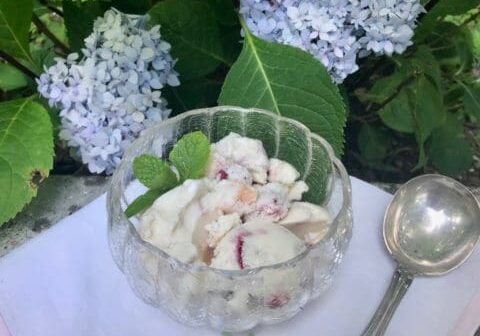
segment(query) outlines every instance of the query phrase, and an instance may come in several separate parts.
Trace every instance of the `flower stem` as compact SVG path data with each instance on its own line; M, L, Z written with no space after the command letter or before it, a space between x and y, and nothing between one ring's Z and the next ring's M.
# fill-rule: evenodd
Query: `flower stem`
M37 76L34 72L22 64L13 57L10 55L0 50L0 58L2 59L11 65L15 67L21 71L29 77L33 79L35 79Z
M42 4L52 12L56 14L61 17L63 17L64 16L62 11L56 7L48 4L47 0L40 0L41 5Z
M39 31L46 35L54 44L54 45L64 53L69 55L70 51L69 48L61 41L50 31L48 29L44 23L40 20L38 16L34 13L32 16L32 21L35 25Z

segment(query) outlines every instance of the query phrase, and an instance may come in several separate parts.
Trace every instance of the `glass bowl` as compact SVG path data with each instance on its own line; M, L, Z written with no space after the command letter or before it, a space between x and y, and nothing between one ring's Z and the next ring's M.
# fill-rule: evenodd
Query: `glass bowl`
M322 294L332 283L335 271L345 252L352 233L351 196L350 180L342 163L336 158L330 145L321 137L312 133L302 123L262 110L223 106L194 110L154 125L145 131L130 147L113 176L107 197L109 246L115 262L125 275L132 290L146 303L160 308L178 321L191 326L209 325L216 330L236 332L250 329L261 323L269 324L283 321L300 312L307 303ZM131 201L143 191L132 174L132 162L136 156L146 153L166 157L177 140L185 134L200 129L213 143L232 132L261 140L269 156L284 160L295 166L310 187L304 199L325 206L332 213L333 220L324 238L291 260L270 266L233 271L215 269L205 265L183 263L142 239L137 231L138 218L127 219L123 211Z

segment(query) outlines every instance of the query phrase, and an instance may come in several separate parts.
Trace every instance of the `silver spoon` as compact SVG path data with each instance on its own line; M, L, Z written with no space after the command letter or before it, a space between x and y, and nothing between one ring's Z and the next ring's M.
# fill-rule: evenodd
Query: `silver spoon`
M480 205L473 195L465 186L453 179L439 175L424 175L413 179L402 186L395 194L385 213L383 228L384 241L390 254L398 263L390 285L376 312L362 335L375 336L383 335L397 307L416 275L427 276L435 276L444 274L453 270L461 265L471 254L480 236Z

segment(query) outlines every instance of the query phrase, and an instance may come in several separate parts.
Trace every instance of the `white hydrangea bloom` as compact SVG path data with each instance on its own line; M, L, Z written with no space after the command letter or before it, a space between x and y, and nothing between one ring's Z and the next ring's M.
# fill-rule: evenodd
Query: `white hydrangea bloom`
M160 27L156 26L148 30L143 29L145 17L124 14L112 8L95 21L92 34L85 39L85 47L82 51L83 57L79 61L79 55L74 53L65 59L57 58L56 64L46 70L37 81L39 93L48 99L50 106L60 107L61 127L59 135L61 139L65 140L91 172L111 174L120 161L125 149L150 123L167 118L170 112L160 90L165 85L175 86L179 85L178 75L173 68L175 63L170 54L171 45L161 39Z
M257 36L268 41L273 41L297 47L310 53L324 64L336 82L340 83L350 74L358 70L357 56L362 57L372 52L378 55L386 54L401 53L412 44L411 40L417 16L424 10L419 0L241 0L240 11L249 29Z

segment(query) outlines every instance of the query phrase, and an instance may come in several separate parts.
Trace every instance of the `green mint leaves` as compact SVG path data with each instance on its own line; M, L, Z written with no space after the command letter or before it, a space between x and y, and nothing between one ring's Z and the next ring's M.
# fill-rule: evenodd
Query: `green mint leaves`
M125 211L125 215L129 218L146 209L151 206L154 202L162 193L162 191L155 189L150 189L149 191L135 199L132 203L130 203Z
M201 132L197 131L197 132L190 133L182 137L173 148L169 155L169 159L178 171L182 182L187 179L197 179L203 176L210 156L210 145L207 137Z
M155 156L145 154L135 158L133 165L133 171L134 175L142 184L151 189L169 189L173 187L178 183L178 179L175 173L165 161Z
M133 173L136 178L150 190L140 196L131 203L124 212L127 217L131 217L151 206L156 199L166 192L182 183L188 179L196 179L200 178L204 175L210 156L210 144L208 139L201 131L196 131L183 136L176 144L169 154L169 160L175 167L178 172L179 176L173 171L168 162L161 159L161 158L146 154L141 155L135 158L133 164Z

